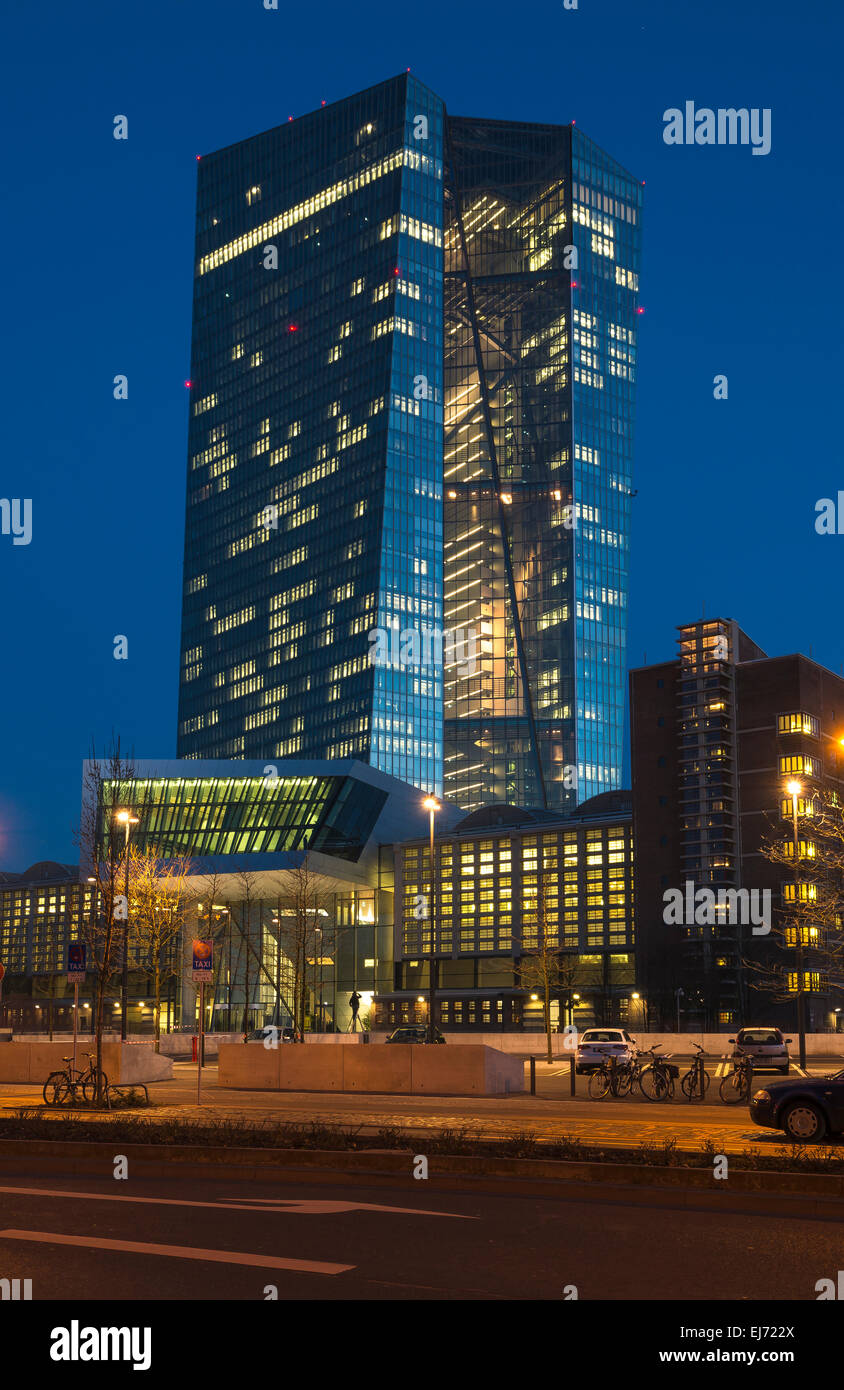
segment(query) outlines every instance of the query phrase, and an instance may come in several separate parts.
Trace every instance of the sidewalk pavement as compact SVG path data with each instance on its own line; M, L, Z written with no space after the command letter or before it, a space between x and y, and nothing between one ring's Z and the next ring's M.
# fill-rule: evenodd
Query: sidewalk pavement
M195 1068L183 1066L172 1081L153 1083L148 1087L153 1109L97 1113L97 1119L119 1118L131 1114L153 1123L166 1120L240 1121L257 1125L281 1123L340 1125L371 1131L383 1128L398 1129L417 1137L436 1129L467 1129L487 1137L503 1138L530 1133L540 1140L574 1137L587 1145L636 1148L644 1142L660 1145L674 1139L679 1150L695 1151L711 1141L718 1152L735 1153L749 1148L771 1154L789 1151L779 1132L763 1130L751 1123L745 1108L673 1102L661 1105L626 1099L600 1101L524 1095L469 1098L381 1095L233 1091L216 1086L216 1066L204 1068L201 1107L196 1104ZM36 1106L50 1116L66 1114L44 1108L39 1088L0 1085L0 1115L23 1106ZM92 1111L79 1111L80 1118L92 1117ZM833 1143L844 1150L844 1139Z

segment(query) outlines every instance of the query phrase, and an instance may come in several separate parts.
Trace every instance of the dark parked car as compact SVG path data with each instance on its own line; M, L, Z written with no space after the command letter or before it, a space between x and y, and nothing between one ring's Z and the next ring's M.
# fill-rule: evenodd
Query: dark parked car
M747 1056L752 1057L755 1071L767 1068L779 1070L787 1076L790 1066L788 1045L792 1040L785 1037L778 1028L760 1026L744 1028L737 1033L736 1038L728 1040L734 1045L734 1057Z
M784 1130L788 1138L796 1142L819 1143L827 1133L844 1133L844 1070L822 1077L797 1077L770 1082L767 1086L754 1092L750 1101L750 1118L761 1127Z
M404 1025L397 1028L385 1039L386 1043L422 1044L429 1042L429 1031L427 1025ZM434 1042L444 1044L446 1040L438 1028L435 1031Z

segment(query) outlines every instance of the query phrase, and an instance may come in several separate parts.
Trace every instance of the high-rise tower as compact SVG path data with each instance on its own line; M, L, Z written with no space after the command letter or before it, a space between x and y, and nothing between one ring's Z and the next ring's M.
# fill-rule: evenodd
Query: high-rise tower
M626 628L641 186L575 128L449 118L446 133L444 537L445 622L475 625L482 635L474 679L459 681L445 673L445 794L467 807L497 800L572 810L576 802L621 784L626 658Z
M441 99L407 74L201 160L199 174L179 754L190 757L352 757L467 806L507 800L562 811L621 782L641 186L575 128L448 117ZM372 664L374 632L389 634L388 655Z
M201 159L199 166L178 752L181 757L356 758L430 791L442 784L442 678L396 659L370 664L370 631L441 627L442 505L442 103L411 76L403 76Z

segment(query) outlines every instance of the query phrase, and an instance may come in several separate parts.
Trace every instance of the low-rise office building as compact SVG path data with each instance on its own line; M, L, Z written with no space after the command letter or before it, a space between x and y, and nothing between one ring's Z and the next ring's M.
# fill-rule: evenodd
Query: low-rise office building
M361 1022L370 1014L381 970L389 977L393 899L392 862L381 846L420 831L427 820L420 791L361 762L294 760L269 764L247 761L169 760L134 763L131 777L117 784L103 777L97 821L99 842L105 846L111 834L121 837L120 812L131 815L131 844L164 860L187 855L189 905L177 981L178 1025L192 1028L196 1009L186 948L191 936L213 939L215 946L214 976L206 1025L226 1031L292 1021L319 1031L345 1030L351 1022L350 997L359 994ZM130 958L134 973L132 998L146 990L142 960ZM462 812L444 802L441 814L447 825L459 819ZM90 796L91 776L84 772L85 796Z
M187 760L137 763L119 787L103 778L97 815L99 842L126 833L118 814L129 813L131 844L166 861L182 855L190 859L184 921L165 954L161 1014L162 1030L196 1027L196 991L190 979L190 942L195 936L214 940L214 978L207 1002L206 1027L227 1031L292 1021L297 994L305 1029L342 1031L351 1025L350 996L359 994L361 1025L383 1029L426 1016L431 923L413 913L430 889L426 811L419 791L360 763L281 762L275 765ZM564 956L567 990L558 990L552 1004L553 1024L637 1021L635 1013L632 828L628 793L605 793L584 804L575 820L507 806L485 807L469 815L442 801L437 812L435 914L439 986L435 1016L445 1029L530 1029L542 1027L542 1001L522 976L520 962L542 939ZM87 863L80 868L47 864L0 881L2 951L8 970L6 1021L19 1028L69 1028L72 991L65 977L67 942L84 937L92 919L101 909ZM152 989L148 947L133 921L130 892L128 1032L151 1031ZM119 968L110 981L107 1014L110 1026L121 1025ZM90 975L79 996L82 1027L89 1026L94 981Z
M0 960L6 971L1 987L0 1023L22 1030L56 1027L57 1031L72 1027L72 987L67 986L65 975L67 943L81 935L85 916L90 913L93 899L92 886L79 882L78 867L43 860L21 873L0 872Z
M430 842L422 837L394 847L395 878L394 973L392 989L380 991L374 1004L377 1027L428 1021L432 937L436 958L435 1023L444 1030L496 1029L506 1031L543 1027L543 1001L537 989L526 983L522 962L546 940L550 950L561 952L561 984L551 1005L553 1027L634 1021L638 1025L634 956L632 819L629 792L608 792L582 803L577 817L562 819L547 812L492 805L471 813L445 833L434 835L433 935L427 906L431 893Z

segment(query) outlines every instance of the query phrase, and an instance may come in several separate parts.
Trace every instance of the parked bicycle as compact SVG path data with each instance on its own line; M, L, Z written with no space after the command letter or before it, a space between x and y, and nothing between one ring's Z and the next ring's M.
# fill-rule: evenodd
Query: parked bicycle
M646 1099L656 1102L666 1101L673 1097L675 1080L679 1075L679 1068L669 1061L671 1054L664 1056L658 1054L656 1050L661 1044L656 1044L637 1059L637 1077L640 1091ZM644 1057L649 1057L650 1061L643 1066L641 1064Z
M603 1099L610 1093L615 1097L621 1098L629 1094L633 1080L633 1068L631 1064L612 1054L603 1053L607 1060L590 1074L588 1088L590 1098Z
M694 1043L698 1053L693 1059L690 1069L683 1077L681 1081L681 1088L689 1101L696 1099L704 1099L711 1079L704 1065L705 1052L701 1045Z
M737 1104L748 1100L752 1083L753 1061L752 1056L738 1056L733 1058L733 1070L725 1075L720 1084L719 1093L721 1101L726 1104Z
M64 1057L63 1060L67 1065L65 1069L51 1073L44 1085L42 1093L46 1105L59 1105L77 1102L77 1093L81 1091L83 1102L90 1103L97 1095L97 1081L98 1073L95 1061L96 1053L83 1053L88 1059L88 1066L86 1070L73 1069L73 1057ZM104 1096L108 1086L108 1080L105 1072L99 1071L100 1095Z

